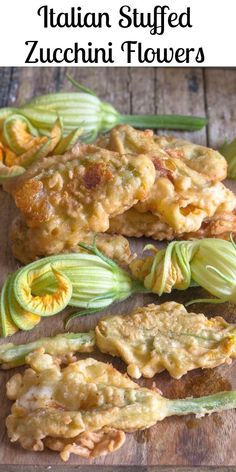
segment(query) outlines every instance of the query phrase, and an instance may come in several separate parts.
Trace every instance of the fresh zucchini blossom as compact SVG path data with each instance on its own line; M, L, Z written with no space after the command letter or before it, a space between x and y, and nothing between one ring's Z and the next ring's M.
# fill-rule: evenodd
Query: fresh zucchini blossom
M145 288L160 296L164 293L169 293L174 289L181 290L185 290L192 285L199 285L212 295L216 297L215 299L199 300L197 301L206 301L214 303L229 301L236 303L236 247L233 240L229 241L213 238L190 241L175 241L171 243L165 249L157 250L153 245L149 245L144 248L154 252L154 255L141 259L136 259L131 263L130 268L133 275L136 279L144 281Z
M4 337L13 334L20 329L27 330L31 329L40 322L40 317L51 316L62 311L67 305L84 309L69 316L68 321L73 318L100 311L115 302L122 301L135 293L146 293L147 291L141 282L132 279L129 273L120 267L113 261L102 254L97 248L95 243L91 246L80 243L80 246L89 253L75 253L52 256L37 260L19 269L5 281L0 296L0 313L2 333Z
M207 119L203 117L186 116L178 115L124 115L118 112L111 104L101 100L93 91L83 86L68 76L69 79L78 90L78 92L62 92L52 93L36 97L29 102L24 104L18 108L0 108L0 130L3 125L6 118L16 114L30 121L39 133L47 134L59 116L63 123L63 130L65 135L78 128L83 128L83 135L81 139L86 142L92 142L96 138L98 134L107 132L117 125L122 124L127 124L139 128L157 128L174 129L194 131L203 128L207 123Z

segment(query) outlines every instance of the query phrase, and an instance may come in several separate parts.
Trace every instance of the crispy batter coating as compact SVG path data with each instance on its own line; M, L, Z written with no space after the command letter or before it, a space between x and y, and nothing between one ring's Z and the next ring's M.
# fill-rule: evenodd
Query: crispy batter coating
M144 377L149 378L166 369L172 377L179 379L190 370L197 368L212 368L222 364L231 362L230 357L235 357L236 353L235 343L236 339L236 325L230 325L223 318L219 317L208 319L202 314L188 313L183 305L173 302L169 302L159 305L150 304L144 307L135 309L132 313L124 317L120 316L110 316L99 321L96 330L96 343L101 351L122 358L128 366L127 373L134 378Z
M66 461L72 453L85 457L94 457L107 454L119 448L125 440L125 432L132 432L136 430L148 428L168 416L194 413L201 416L215 412L235 408L236 404L236 392L223 392L205 397L169 400L161 396L157 389L151 389L140 387L125 375L120 373L110 365L91 359L81 360L61 369L57 360L46 354L41 349L29 355L27 361L31 366L23 375L19 374L14 375L7 383L7 394L8 398L15 401L11 409L11 413L6 420L7 431L11 442L19 441L23 448L34 451L43 451L45 446L55 451L59 451L62 459ZM209 325L207 325L202 334L202 346L206 341ZM158 348L154 345L154 355ZM192 344L193 351L198 349ZM168 352L169 344L164 348ZM150 343L152 338L149 331ZM173 348L172 337L170 343Z
M52 230L50 223L42 225L38 228L29 228L21 217L17 217L14 221L11 228L11 232L12 248L14 256L21 262L26 264L45 255L52 255L62 253L80 252L84 250L77 245L81 242L88 244L92 244L96 233L77 230L71 232L67 230L67 224L62 221L60 225L56 230ZM120 235L112 235L100 233L96 235L96 243L98 248L108 257L114 260L121 265L125 265L129 264L135 255L131 253L131 249L127 239Z
M228 240L231 233L234 235L236 234L236 210L232 211L234 212L217 213L211 218L205 220L199 230L194 233L185 234L184 237L186 239L193 239L195 238L200 239L205 237L210 238L214 237Z
M125 316L119 315L105 317L100 320L94 332L84 333L65 333L49 338L42 338L28 344L22 345L6 344L1 346L0 359L2 369L8 369L32 360L32 358L27 356L35 350L43 347L46 353L52 355L63 363L67 363L75 361L74 353L92 352L96 345L102 352L121 357L128 366L127 370L130 376L138 378L142 375L149 378L166 369L172 377L179 378L190 370L197 368L212 368L224 363L230 363L231 358L236 358L236 325L227 323L223 318L219 317L208 319L202 314L188 313L183 305L173 302L167 302L160 305L151 304L141 308L137 308L131 313ZM136 277L141 279L145 276L149 260L145 259L131 268ZM14 400L18 387L8 391L8 395ZM43 357L44 362L49 358ZM22 377L17 376L16 380Z
M177 234L172 227L160 220L159 217L149 212L140 214L135 207L110 220L109 234L121 234L127 237L140 237L145 236L160 241L164 240L183 239L199 239L207 237L214 237L228 240L231 233L236 234L236 215L235 210L232 212L216 212L214 216L210 218L206 218L202 223L200 227L197 231L185 232Z
M71 453L88 459L92 459L97 457L104 456L117 450L122 446L125 441L125 433L122 431L105 427L98 431L90 431L80 434L76 437L73 438L73 443L71 443L71 439L67 439L47 437L44 442L45 446L53 451L60 452L61 458L65 461L69 460Z
M55 156L40 160L12 184L8 184L7 188L14 197L16 204L29 227L39 227L43 224L54 221L54 230L63 222L67 222L67 229L73 232L73 227L82 229L86 231L105 232L109 226L109 218L121 213L139 201L146 198L155 178L154 166L149 158L143 155L141 160L137 156L129 155L121 156L117 153L86 145L78 146L63 156Z
M145 388L141 388L126 376L120 373L110 365L91 359L81 360L61 369L57 360L39 350L29 355L27 361L32 368L25 371L24 375L17 374L12 377L7 384L7 397L15 401L6 422L9 436L12 442L19 441L23 448L35 451L42 451L45 445L51 449L60 451L61 458L66 461L71 453L75 453L84 457L92 457L106 454L119 448L123 443L125 438L124 431L131 431L152 426L156 421L161 420L167 415L167 408L168 400L164 399L156 392Z
M143 227L142 214L152 212L162 223L171 227L176 235L188 232L194 232L199 230L204 220L213 217L216 212L228 215L236 208L236 199L233 193L224 186L220 181L226 177L227 167L225 159L218 152L211 149L172 137L155 136L151 130L139 131L129 126L118 126L111 131L109 135L98 140L99 145L104 146L108 149L115 150L121 153L130 152L139 154L145 153L151 157L156 169L156 181L145 201L137 203L134 208L141 213L139 226ZM151 230L157 234L159 229ZM160 236L156 239L162 239L162 230Z
M97 142L100 147L84 145L76 146L70 153L41 160L33 166L22 176L7 185L7 189L14 197L21 214L12 226L13 253L23 264L45 255L77 251L79 242L91 243L94 236L93 232L107 232L111 234L139 237L144 236L159 240L186 239L190 238L215 237L228 238L230 232L236 232L236 196L220 182L226 175L226 161L219 153L211 149L171 137L155 136L151 130L140 131L124 124L113 129L108 135L100 137ZM129 263L132 258L128 242L120 236L112 237L100 234L97 239L98 247L107 255L122 264Z
M204 220L213 216L218 212L229 214L236 208L236 199L233 193L220 182L212 183L200 174L190 169L180 160L176 165L176 171L172 181L168 177L159 177L156 181L151 191L150 195L145 202L138 203L135 207L138 212L143 213L150 212L172 228L178 234L185 232L193 232L199 230ZM140 219L143 219L141 214Z
M110 226L108 232L112 234L121 234L127 237L141 237L143 236L152 238L160 241L163 240L170 240L174 239L176 235L173 229L167 224L160 220L158 216L154 215L150 212L140 214L140 212L135 208L131 208L131 209L116 217L110 219Z
M124 155L87 145L79 145L63 156L55 156L40 160L19 178L7 184L5 188L13 195L15 202L21 213L21 218L13 227L14 253L21 261L25 261L29 253L31 259L41 255L45 255L76 250L78 243L83 241L86 233L90 241L93 236L88 233L106 231L109 226L109 218L123 212L136 203L146 198L155 179L155 167L149 158L145 156ZM111 238L101 238L103 246L115 245ZM126 241L119 239L116 246L126 246L125 253L129 252ZM108 252L113 250L108 248ZM115 252L120 253L119 249Z
M162 161L167 161L171 158L176 159L180 159L188 165L192 169L205 175L211 181L220 181L226 178L227 174L227 164L225 158L218 152L212 149L180 139L170 136L156 136L152 130L141 131L128 125L118 125L109 132L109 134L99 137L96 144L100 147L124 154L128 153L137 154L151 154L157 164L156 166L158 171L158 158ZM166 172L174 169L166 167ZM164 169L159 169L161 173Z

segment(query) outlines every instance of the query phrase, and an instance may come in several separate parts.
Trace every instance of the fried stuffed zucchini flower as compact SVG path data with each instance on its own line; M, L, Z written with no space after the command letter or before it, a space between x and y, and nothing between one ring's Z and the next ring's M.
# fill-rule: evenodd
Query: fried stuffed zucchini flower
M126 363L128 375L136 379L141 377L150 378L166 369L173 378L179 379L189 371L198 368L213 368L223 364L229 365L236 356L236 324L229 324L221 317L207 318L202 314L187 311L184 306L173 301L157 305L151 304L136 309L125 316L121 315L107 316L99 320L95 330L85 333L62 333L55 336L41 338L29 343L18 345L8 343L0 345L0 367L5 370L24 364L28 355L37 349L43 348L46 353L55 357L65 364L76 359L75 354L93 352L97 348L102 352L120 358Z
M218 411L236 408L236 392L223 392L203 397L170 400L164 397L156 390L141 387L127 377L108 364L89 358L75 362L63 368L58 364L58 360L47 354L42 349L32 353L28 356L27 361L31 368L26 370L24 374L16 374L7 382L7 395L9 399L14 401L11 412L6 421L7 431L11 442L19 442L23 448L34 452L43 451L45 447L60 453L61 459L67 461L72 453L85 458L92 458L108 454L120 448L125 440L125 433L133 432L151 427L166 417L174 415L186 415L190 413L203 416Z

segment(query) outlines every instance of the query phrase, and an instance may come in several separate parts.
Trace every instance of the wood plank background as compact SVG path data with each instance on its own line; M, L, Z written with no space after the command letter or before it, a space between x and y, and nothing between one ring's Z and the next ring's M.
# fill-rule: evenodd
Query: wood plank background
M236 71L231 69L204 69L108 68L0 68L0 106L17 105L38 94L63 90L75 90L65 77L67 72L82 83L92 88L105 100L110 102L122 113L177 113L209 116L209 126L200 132L180 134L187 139L214 147L219 146L226 138L231 139L236 136ZM110 466L107 471L114 470L114 466L139 466L143 472L156 465L159 471L168 466L186 467L195 466L213 466L212 470L222 466L231 466L235 471L236 459L235 438L236 440L236 412L227 412L198 420L189 417L168 419L149 430L127 436L126 445L117 453L90 463L73 456L67 467L63 466L57 455L48 451L42 454L33 454L23 451L16 445L10 445L6 435L4 421L11 404L5 399L5 381L12 373L0 373L1 402L0 417L0 470L34 470L37 465L40 471L60 466L60 469L72 470L74 466L82 465L78 469L90 472L94 466ZM155 379L158 386L167 397L182 397L206 394L224 390L236 389L236 363L231 367L222 366L211 371L196 371L189 374L179 381L173 380L165 372ZM12 255L8 237L9 227L15 212L14 205L6 193L0 192L0 284L4 281L7 274L16 268L17 264ZM30 333L19 333L13 339L18 342L36 338L43 334L55 334L63 329L62 315L44 321ZM236 312L233 305L226 304L222 306L195 306L196 311L203 311L209 315L219 314L236 323ZM158 300L154 297L140 295L115 307L108 312L121 313L130 311L133 307ZM97 317L93 316L73 324L73 330L85 330L95 326ZM186 294L174 293L175 301L185 301ZM115 364L120 370L125 368L118 360ZM194 296L199 296L201 291L195 289ZM162 301L173 298L173 296L162 297ZM141 244L132 243L137 250ZM152 382L142 382L151 387ZM192 296L188 291L188 298Z

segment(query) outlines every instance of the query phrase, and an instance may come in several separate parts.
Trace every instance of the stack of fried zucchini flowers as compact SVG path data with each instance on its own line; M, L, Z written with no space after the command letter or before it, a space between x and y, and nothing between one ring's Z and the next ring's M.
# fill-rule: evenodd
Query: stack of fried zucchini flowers
M236 231L236 197L221 181L227 176L227 166L224 157L211 149L173 138L155 136L151 131L139 131L127 126L121 126L115 128L107 135L98 139L96 145L85 145L79 144L62 156L47 157L39 160L20 176L7 182L4 187L13 196L20 213L12 228L13 252L18 259L25 263L41 256L77 251L79 242L91 242L95 231L98 235L97 244L107 255L121 262L123 251L126 259L131 255L122 236L147 236L158 240L180 238L220 237L225 238ZM114 239L107 236L107 232L114 235Z
M11 231L14 254L19 261L29 265L20 269L6 280L1 295L2 334L6 336L20 329L32 329L43 316L51 316L63 310L67 305L82 308L82 315L98 311L137 292L151 292L158 295L199 285L216 298L207 300L215 303L229 301L236 303L236 252L233 236L236 231L236 196L222 183L227 173L226 159L214 150L171 137L155 136L151 130L140 131L122 123L92 144L78 143L71 148L80 133L67 126L65 135L58 120L49 138L29 135L29 119L39 127L43 98L20 110L24 141L14 141L15 155L8 147L14 116L8 115L5 127L5 147L1 148L0 178L5 190L12 195L19 212ZM208 397L168 400L155 390L141 387L109 365L89 358L75 362L75 353L92 352L97 348L104 353L120 357L126 363L128 376L138 379L142 376L150 378L166 369L172 377L179 379L190 370L197 368L212 368L231 361L236 355L236 326L219 317L208 319L202 314L190 313L180 304L170 302L160 305L149 305L126 316L112 316L100 320L94 331L86 333L67 333L21 345L5 344L0 347L0 365L6 369L27 363L31 366L23 375L17 374L7 383L7 396L15 402L7 419L8 434L12 442L17 441L26 449L41 451L45 446L59 453L64 461L73 453L88 458L104 455L120 448L125 439L125 432L148 428L168 416L192 413L201 415L236 407L236 392L222 392ZM166 248L158 249L150 244L144 248L152 252L141 258L133 256L125 236L150 237L156 240L174 240ZM96 97L90 96L90 102L114 121L103 123L106 129L123 120L115 110L98 103ZM52 97L48 96L44 104L48 109L48 127L54 110L50 109ZM97 135L100 123L91 121ZM36 143L37 151L32 154L32 146Z

